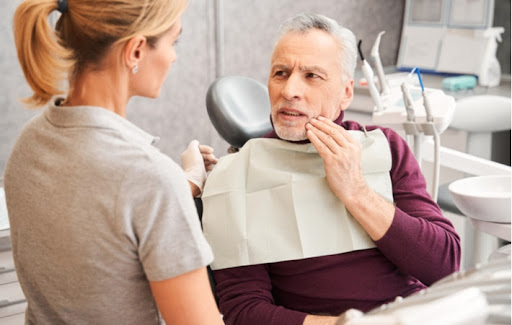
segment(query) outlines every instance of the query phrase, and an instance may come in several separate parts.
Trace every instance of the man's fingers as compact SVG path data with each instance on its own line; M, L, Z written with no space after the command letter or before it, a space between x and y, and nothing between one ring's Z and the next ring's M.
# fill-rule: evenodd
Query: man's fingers
M334 133L330 132L330 129L326 128L325 125L321 126L318 123L314 122L307 125L308 133L308 137L310 137L310 134L314 135L316 139L320 142L330 151L335 154L339 151L341 144L343 141L339 136ZM310 139L320 153L319 147Z
M331 154L336 152L339 147L333 139L328 140L329 136L314 127L311 124L308 128L307 135L309 139L314 146L323 158L326 154Z

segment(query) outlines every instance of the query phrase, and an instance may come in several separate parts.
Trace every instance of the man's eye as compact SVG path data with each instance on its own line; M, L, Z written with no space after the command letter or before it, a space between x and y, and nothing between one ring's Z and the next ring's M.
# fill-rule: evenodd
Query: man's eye
M314 73L307 73L306 76L306 78L319 78L320 76Z
M286 75L285 71L277 71L274 73L274 77L275 76L281 77Z

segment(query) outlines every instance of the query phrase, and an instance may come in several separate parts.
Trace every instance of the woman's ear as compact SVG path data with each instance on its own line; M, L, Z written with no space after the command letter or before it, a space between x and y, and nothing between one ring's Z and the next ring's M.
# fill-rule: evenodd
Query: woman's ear
M123 55L124 61L129 70L133 70L136 66L137 68L140 61L144 56L146 48L147 40L144 36L138 35L128 40L124 48Z
M342 111L344 110L352 103L354 94L354 88L353 90L354 80L350 79L346 81L345 82L342 89L341 90L342 94L342 98L340 102L340 110Z

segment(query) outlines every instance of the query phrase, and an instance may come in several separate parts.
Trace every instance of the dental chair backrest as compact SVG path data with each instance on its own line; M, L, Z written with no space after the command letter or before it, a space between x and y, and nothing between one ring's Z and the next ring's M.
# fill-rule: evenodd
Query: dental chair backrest
M255 80L244 76L225 76L219 78L212 83L207 91L206 100L207 110L211 121L220 136L231 145L232 149L237 149L242 147L250 138L260 137L272 130L270 119L270 105L267 87Z

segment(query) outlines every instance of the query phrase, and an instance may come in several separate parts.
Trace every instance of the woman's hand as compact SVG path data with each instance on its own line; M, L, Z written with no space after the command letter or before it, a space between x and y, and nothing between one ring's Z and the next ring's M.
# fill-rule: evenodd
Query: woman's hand
M207 171L211 171L217 162L218 160L213 153L213 148L205 145L200 145L197 140L193 140L189 144L186 150L181 155L181 161L182 167L190 184L193 196L196 197L201 194L207 177Z

